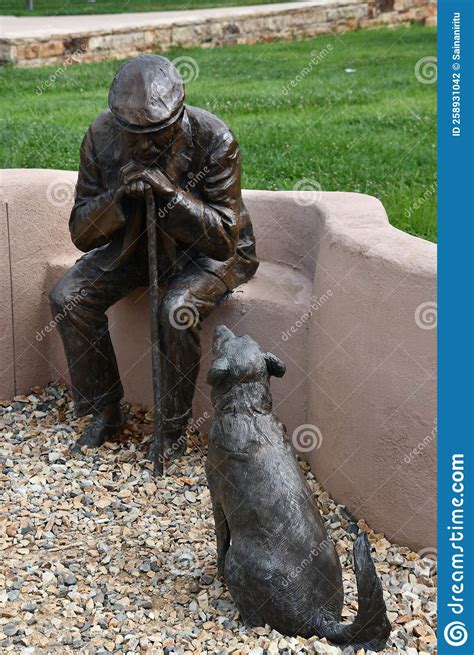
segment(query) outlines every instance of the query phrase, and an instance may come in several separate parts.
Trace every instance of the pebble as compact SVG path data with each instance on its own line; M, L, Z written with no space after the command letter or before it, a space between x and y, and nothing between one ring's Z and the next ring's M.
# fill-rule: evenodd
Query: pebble
M0 571L0 651L13 655L32 655L43 652L149 655L292 655L297 654L356 655L352 647L342 650L314 637L310 639L282 635L267 626L246 629L224 584L216 576L215 537L211 502L204 471L206 435L189 435L190 445L178 464L171 465L164 480L154 480L145 454L150 432L150 414L138 407L126 407L129 418L118 443L108 443L102 448L72 458L67 451L86 426L88 418L75 419L71 399L62 385L51 385L44 388L35 387L28 396L18 396L14 402L0 402L0 431L2 435L2 457L0 473L0 503L5 510L0 540L3 567ZM345 592L344 619L350 621L356 610L357 595L352 560L353 541L360 529L368 531L378 572L382 579L392 633L385 654L436 655L436 569L407 548L389 542L384 536L373 532L363 519L356 522L342 505L337 505L317 482L306 464L301 466L341 559Z
M65 585L70 586L72 586L76 584L77 583L77 579L74 575L70 574L65 576L64 581Z
M5 624L2 629L3 633L7 636L13 636L17 634L18 630L18 626L14 624Z
M25 612L32 613L36 611L37 610L37 606L35 604L31 603L25 603L21 608L22 611Z
M48 586L52 583L56 581L56 577L52 571L45 571L42 575L42 580L43 586Z

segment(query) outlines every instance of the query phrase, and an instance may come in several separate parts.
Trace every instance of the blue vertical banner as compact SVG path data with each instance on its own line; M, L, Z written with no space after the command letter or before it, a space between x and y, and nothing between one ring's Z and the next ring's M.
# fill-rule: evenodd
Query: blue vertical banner
M438 0L438 170L439 266L438 319L439 356L438 528L438 651L440 655L474 655L474 390L473 386L474 352L473 346L474 334L474 172L473 168L474 132L473 70L474 66L474 0Z

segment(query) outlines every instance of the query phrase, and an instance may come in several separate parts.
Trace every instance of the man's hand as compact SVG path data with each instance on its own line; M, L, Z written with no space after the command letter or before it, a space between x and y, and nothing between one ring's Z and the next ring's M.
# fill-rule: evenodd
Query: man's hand
M173 196L177 191L176 187L163 172L155 168L146 168L138 166L137 164L131 163L121 169L121 181L126 184L131 185L138 183L144 184L150 186L155 193L162 197Z
M140 180L138 180L129 184L122 184L116 191L113 199L114 203L118 203L124 196L135 197L144 197L145 192L148 187L146 183Z
M127 178L131 173L135 173L143 169L134 162L132 161L121 167L119 174L119 186L123 186L127 184Z

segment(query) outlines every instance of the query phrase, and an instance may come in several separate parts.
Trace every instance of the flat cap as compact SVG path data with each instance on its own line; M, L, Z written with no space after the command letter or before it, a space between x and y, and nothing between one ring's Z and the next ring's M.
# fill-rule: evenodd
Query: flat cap
M134 58L126 62L118 68L109 92L108 102L111 112L122 127L132 132L148 132L162 129L175 121L180 115L183 109L184 97L184 84L179 73L171 61L164 57L158 55L146 54Z

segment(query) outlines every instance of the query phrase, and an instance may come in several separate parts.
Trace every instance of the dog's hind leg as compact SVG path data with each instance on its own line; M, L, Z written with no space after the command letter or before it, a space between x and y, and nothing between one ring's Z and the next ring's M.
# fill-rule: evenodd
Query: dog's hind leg
M218 504L213 504L213 510L215 525L217 548L217 572L219 577L224 577L225 561L226 553L230 544L230 530L224 513L221 506Z

